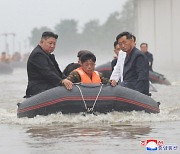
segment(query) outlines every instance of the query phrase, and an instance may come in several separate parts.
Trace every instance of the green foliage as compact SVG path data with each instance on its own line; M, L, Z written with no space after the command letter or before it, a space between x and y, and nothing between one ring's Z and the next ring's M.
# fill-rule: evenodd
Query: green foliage
M102 27L100 31L101 38L99 39L102 40L100 43L101 50L105 51L109 52L107 51L112 51L114 41L118 33L121 32L122 26L121 28L120 16L119 18L120 14L118 12L114 12L116 13L111 14L108 18L106 22L102 25Z
M77 21L73 20L74 19L69 20L65 19L67 20L63 20L55 26L55 34L56 32L59 36L57 46L58 50L60 50L66 52L66 53L70 51L71 51L71 53L73 48L77 48L79 42L78 39L79 41L79 36L77 28Z
M120 32L125 31L134 32L135 14L135 0L128 0L124 6L122 12L115 12L111 14L110 15L104 24L100 25L98 20L92 20L86 23L83 28L81 32L78 32L78 22L72 19L70 21L69 19L61 20L55 27L54 32L58 34L59 36L56 49L57 50L61 51L56 53L60 53L68 56L69 55L76 55L78 51L78 50L85 49L90 50L95 53L97 53L103 51L103 54L110 55L114 54L113 53L113 43L116 37ZM43 27L39 29L38 28L34 28L32 32L32 36L30 38L30 45L35 46L38 42L43 31L50 30L50 29L46 27Z
M136 0L128 0L124 6L124 8L121 13L121 17L122 27L123 28L122 31L128 31L133 33L135 28L135 15L136 9L135 11Z
M31 33L32 34L30 38L29 36L30 45L35 46L39 43L41 36L44 31L52 31L50 28L46 27L40 27L42 28L37 29L39 28L34 28Z
M91 48L95 46L98 46L98 43L97 45L99 38L98 40L99 34L99 30L100 32L101 26L99 25L99 21L97 20L92 20L86 23L80 36L81 48L83 48L87 49Z

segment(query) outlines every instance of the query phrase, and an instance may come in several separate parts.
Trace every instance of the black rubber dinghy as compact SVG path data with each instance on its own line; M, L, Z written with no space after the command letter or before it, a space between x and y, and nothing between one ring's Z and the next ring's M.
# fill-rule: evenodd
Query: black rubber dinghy
M153 71L149 71L149 80L153 83L155 83L167 85L171 85L171 84L165 77L165 76L159 73Z
M106 62L108 63L102 64L100 65L95 68L97 72L98 71L102 73L104 77L109 78L110 78L110 77L112 73L112 71L111 62Z
M17 117L27 117L31 118L37 115L46 115L60 112L64 114L71 113L94 112L102 113L106 113L114 111L144 111L150 113L159 113L159 103L155 101L150 97L133 90L119 86L113 87L109 85L89 84L78 84L74 85L73 89L69 91L64 87L60 86L55 88L50 89L46 91L29 98L18 104Z
M163 84L167 85L171 85L171 84L165 77L165 76L159 73L153 71L149 71L149 80L153 83ZM108 62L108 63L103 64L96 67L96 70L102 73L104 77L109 78L110 78L112 72L111 63L112 62Z

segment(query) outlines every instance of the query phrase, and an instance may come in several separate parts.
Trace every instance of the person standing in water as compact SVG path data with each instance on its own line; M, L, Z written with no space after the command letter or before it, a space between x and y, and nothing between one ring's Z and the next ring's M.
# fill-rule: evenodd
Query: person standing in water
M152 71L153 71L152 67L153 63L153 56L148 50L148 44L146 43L141 43L140 47L141 51L145 54L149 62L149 70Z

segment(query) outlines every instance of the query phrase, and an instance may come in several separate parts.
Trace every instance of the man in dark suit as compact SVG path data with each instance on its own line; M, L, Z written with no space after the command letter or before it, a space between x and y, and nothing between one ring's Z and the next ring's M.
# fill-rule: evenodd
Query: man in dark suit
M146 43L141 43L140 47L142 52L146 55L149 62L149 70L154 71L152 70L153 60L153 56L148 50L148 44Z
M138 91L144 94L149 95L149 72L148 61L146 57L140 50L135 47L135 43L133 39L133 35L131 33L127 32L121 32L116 38L116 39L118 42L122 51L126 52L127 55L126 56L124 64L123 75L123 80L121 84L122 86L130 88ZM110 84L113 86L117 85L113 82L113 83Z
M55 34L51 32L44 32L42 35L39 45L32 51L27 62L28 86L27 84L26 95L26 97L31 97L29 96L35 95L39 93L54 87L56 87L60 85L64 85L68 90L72 89L72 87L73 83L65 78L64 74L63 74L59 68L57 61L55 59L54 54L50 54L54 51L55 48L58 35Z

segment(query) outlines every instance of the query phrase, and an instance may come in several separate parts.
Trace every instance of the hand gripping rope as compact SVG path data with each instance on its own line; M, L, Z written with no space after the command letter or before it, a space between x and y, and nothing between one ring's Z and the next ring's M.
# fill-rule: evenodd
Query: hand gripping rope
M93 106L90 108L88 108L83 95L81 88L76 84L77 89L78 88L82 98L86 111L86 112L91 114L92 112L94 115L94 108L96 104L98 98L102 90L103 84L101 84L101 86L95 100Z

